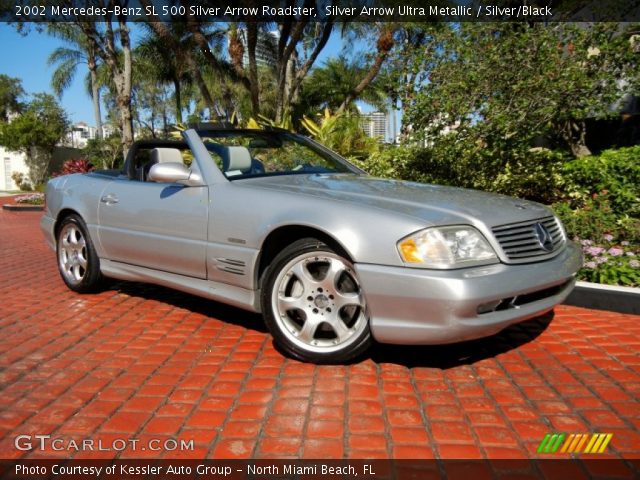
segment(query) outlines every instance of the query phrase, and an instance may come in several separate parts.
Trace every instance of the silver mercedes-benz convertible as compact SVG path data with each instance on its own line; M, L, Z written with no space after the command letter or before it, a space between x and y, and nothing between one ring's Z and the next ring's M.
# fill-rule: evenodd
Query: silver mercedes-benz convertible
M46 185L46 209L40 225L48 243L56 252L60 275L69 288L81 293L94 291L105 277L155 283L261 313L278 347L293 357L310 362L344 362L362 353L374 341L397 344L446 344L492 335L513 324L549 311L569 295L582 260L580 250L569 241L560 222L545 205L472 190L372 178L330 150L305 137L281 130L247 130L204 128L184 131L184 141L143 141L133 144L122 171L101 171L56 177Z

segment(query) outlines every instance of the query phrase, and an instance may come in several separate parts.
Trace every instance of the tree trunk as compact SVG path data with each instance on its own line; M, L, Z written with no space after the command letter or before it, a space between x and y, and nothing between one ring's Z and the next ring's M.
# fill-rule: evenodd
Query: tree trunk
M586 123L583 121L576 122L572 121L568 121L563 130L565 140L568 144L573 155L577 158L588 156L592 153L586 144Z
M152 110L151 114L150 125L151 136L153 139L157 138L156 133L155 122L156 112Z
M369 71L356 87L350 92L347 95L338 109L337 114L343 113L352 102L356 100L359 96L369 85L375 78L379 72L384 61L387 55L386 54L378 54L374 63L371 67Z
M391 99L391 106L390 110L392 114L391 122L392 134L392 143L396 145L396 139L398 135L397 128L397 97L393 96Z
M28 176L33 188L45 183L47 176L52 156L52 152L44 151L34 146L32 146L27 148L25 152L26 154L25 162L27 165L29 171Z
M288 107L286 104L286 94L287 82L289 75L290 61L297 45L301 39L305 28L308 22L307 20L292 22L284 22L281 28L281 37L279 41L278 50L277 75L276 118L276 122L281 122Z
M162 111L163 131L163 136L164 138L168 138L168 121L167 108L163 105L167 105L163 103Z
M295 76L290 87L285 108L293 102L297 94L304 79L320 53L326 45L331 35L334 26L333 21L328 21L323 24L322 33L314 49L299 70L295 72Z
M179 78L175 77L173 79L174 87L174 91L176 106L176 123L180 124L183 122L182 115L182 111L181 90Z
M131 107L131 98L120 92L117 94L116 101L119 112L120 124L122 136L121 143L123 150L123 154L126 158L128 150L133 142L133 117Z
M380 33L377 44L377 48L378 52L374 62L366 75L354 89L350 92L347 95L338 109L337 114L343 113L348 106L366 89L375 78L379 72L390 51L394 44L393 35L393 31L385 28Z
M131 94L132 76L132 64L129 31L125 20L119 20L120 30L120 39L122 50L124 63L122 71L117 76L121 77L121 81L116 83L116 88L119 83L121 87L118 92L117 100L120 110L123 153L126 158L129 149L134 139L134 135L132 117Z
M285 81L284 101L283 106L283 117L291 111L291 102L297 100L295 86L295 79L298 62L298 58L297 51L294 50L288 63Z
M402 111L402 115L403 119L407 119L407 111L413 100L413 96L415 80L415 76L410 80L409 76L405 74L402 80L404 87L401 91L401 97L400 99ZM409 137L410 131L408 122L404 121L401 124L400 132L400 136L401 142L405 140Z
M131 100L131 87L132 65L129 31L127 26L126 15L119 15L118 20L119 31L118 35L122 49L122 58L116 47L116 35L114 31L110 14L105 16L104 31L98 30L96 23L79 21L74 23L79 26L95 50L97 56L103 59L111 73L116 91L116 102L119 112L119 116L122 139L121 144L125 158L133 141L133 128Z
M249 83L252 108L252 113L256 118L260 113L259 90L259 84L256 57L256 49L258 41L258 27L256 23L252 22L247 24L247 49L249 68Z
M205 103L210 111L210 116L215 110L215 103L201 73L199 67L191 56L187 56L187 60L190 70L194 76L199 89Z
M89 58L89 65L91 84L92 94L92 98L96 128L96 138L99 139L103 138L102 123L101 117L100 94L97 78L97 66L94 58Z

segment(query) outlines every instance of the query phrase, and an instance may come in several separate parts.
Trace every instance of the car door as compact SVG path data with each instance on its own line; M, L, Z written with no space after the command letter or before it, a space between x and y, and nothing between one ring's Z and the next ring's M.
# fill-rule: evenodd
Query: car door
M133 180L123 176L110 184L101 194L98 210L99 237L106 259L197 278L206 278L206 253L209 193L207 186L189 186Z

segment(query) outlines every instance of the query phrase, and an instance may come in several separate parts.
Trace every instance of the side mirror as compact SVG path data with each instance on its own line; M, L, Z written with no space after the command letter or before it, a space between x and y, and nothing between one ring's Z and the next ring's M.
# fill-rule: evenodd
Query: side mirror
M148 174L148 179L155 182L164 183L177 183L189 186L200 186L204 184L201 177L183 164L179 163L167 162L169 163L158 163L152 166Z

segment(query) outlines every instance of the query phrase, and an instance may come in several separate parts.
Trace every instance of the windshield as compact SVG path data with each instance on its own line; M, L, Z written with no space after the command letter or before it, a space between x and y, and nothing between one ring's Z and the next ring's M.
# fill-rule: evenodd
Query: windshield
M302 136L286 132L260 131L232 131L202 131L198 132L212 157L226 177L231 180L260 176L296 174L335 173L362 173L336 155L325 150Z

